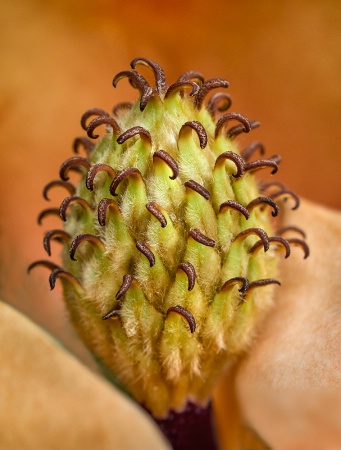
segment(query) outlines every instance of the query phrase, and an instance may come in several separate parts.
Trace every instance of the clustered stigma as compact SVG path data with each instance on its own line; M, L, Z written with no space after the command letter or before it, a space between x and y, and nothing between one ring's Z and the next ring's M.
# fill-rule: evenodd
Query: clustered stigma
M85 343L112 376L125 390L156 417L166 417L170 410L182 411L190 401L203 406L209 400L214 383L228 364L247 350L258 323L272 303L273 293L278 287L278 260L289 257L294 247L300 247L305 258L310 254L304 231L295 226L280 227L281 206L286 200L293 210L299 208L299 197L280 182L257 181L257 171L267 170L271 176L277 173L281 159L277 154L266 158L264 144L255 140L240 149L242 138L260 124L230 110L232 103L230 95L219 90L228 88L228 82L221 78L205 79L200 72L187 71L168 87L162 67L146 58L135 58L131 63L131 70L122 71L113 78L113 87L127 80L138 93L138 100L119 103L109 112L99 108L91 108L82 115L81 125L88 135L75 138L73 145L74 154L61 165L58 179L49 182L43 189L43 196L48 202L54 189L65 191L66 196L59 206L44 209L38 216L38 223L44 225L58 216L63 226L44 233L43 246L49 258L55 254L55 245L62 245L62 263L58 265L46 258L30 264L29 270L43 266L50 271L49 281L51 289L61 282L70 318ZM151 86L141 72L142 66L150 70L155 83Z

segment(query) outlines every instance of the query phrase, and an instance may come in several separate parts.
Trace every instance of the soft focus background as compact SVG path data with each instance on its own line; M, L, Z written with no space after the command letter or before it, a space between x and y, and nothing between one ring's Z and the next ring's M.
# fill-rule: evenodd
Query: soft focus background
M112 78L119 71L128 69L130 61L137 56L147 57L161 63L171 84L184 70L193 69L202 72L206 78L223 77L228 79L233 102L231 110L261 121L262 127L239 139L242 146L254 139L263 140L269 155L280 153L283 158L278 178L302 196L335 208L341 208L340 183L341 151L341 4L339 0L283 1L238 1L218 0L212 2L200 0L164 2L153 0L138 2L103 0L92 2L77 0L4 0L0 7L0 38L2 54L0 65L0 137L1 153L0 176L1 187L0 206L0 296L44 326L84 359L86 354L67 322L58 286L52 293L48 286L48 270L36 269L29 278L25 270L31 261L47 257L42 246L43 231L59 226L57 220L49 216L40 228L36 223L36 217L43 208L59 205L65 194L64 190L52 190L50 204L42 199L42 188L50 180L57 179L60 164L72 154L71 145L75 136L84 135L78 120L84 111L95 106L109 110L116 102L137 99L137 92L131 89L127 81L122 81L116 91L111 85ZM52 244L52 254L58 262L58 244Z
M339 0L311 1L238 1L218 0L214 2L196 0L165 2L150 0L139 2L56 0L47 2L36 0L5 0L0 7L1 70L0 85L1 200L0 233L0 295L57 335L76 352L82 353L66 320L59 289L49 293L46 269L36 269L29 278L25 270L31 261L46 257L42 244L43 231L59 226L54 218L47 218L39 228L35 219L42 208L59 205L66 191L56 189L51 192L51 203L44 201L41 192L47 182L58 177L59 164L72 155L71 145L75 136L84 135L78 120L86 109L96 106L109 110L118 101L137 99L137 92L131 89L127 81L122 81L116 91L111 85L112 78L118 72L129 68L130 61L137 56L144 56L161 63L171 84L185 70L196 69L208 77L225 77L230 83L229 91L233 99L232 111L238 111L250 118L259 120L262 126L240 140L245 144L255 139L263 140L269 155L280 153L283 158L278 178L301 196L340 209L341 125L341 4ZM57 262L58 244L53 244L52 253Z

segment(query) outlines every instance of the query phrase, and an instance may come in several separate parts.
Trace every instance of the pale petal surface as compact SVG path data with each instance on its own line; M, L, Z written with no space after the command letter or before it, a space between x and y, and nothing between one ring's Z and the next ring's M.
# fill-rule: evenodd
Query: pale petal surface
M8 450L58 450L62 449L103 450L109 449L130 450L140 449L165 450L169 448L152 422L138 407L111 386L83 366L73 357L62 349L48 334L5 303L0 303L0 356L1 360L0 375L1 394L0 401L0 448Z
M237 378L237 396L246 419L268 443L271 447L279 450L300 449L321 450L339 449L341 440L341 293L341 214L337 212L305 201L297 213L287 212L286 222L297 224L307 232L311 255L304 261L299 248L293 250L295 260L284 264L281 277L282 287L278 292L275 307L268 317L252 350L241 366Z

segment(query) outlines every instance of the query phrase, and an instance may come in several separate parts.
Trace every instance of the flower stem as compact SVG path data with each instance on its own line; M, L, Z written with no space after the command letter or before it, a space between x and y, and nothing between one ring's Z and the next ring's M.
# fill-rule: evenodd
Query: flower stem
M170 411L168 417L164 419L154 418L154 419L172 446L173 450L197 450L201 449L210 450L217 450L213 418L212 405L211 401L205 408L190 402L188 402L184 411L180 412Z

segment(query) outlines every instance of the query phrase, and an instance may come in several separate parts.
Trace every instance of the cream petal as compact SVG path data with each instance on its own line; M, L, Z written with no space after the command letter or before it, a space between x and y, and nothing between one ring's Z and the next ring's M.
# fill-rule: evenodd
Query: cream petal
M304 201L297 212L287 212L285 224L296 224L306 231L311 254L307 260L302 259L301 249L293 248L291 259L283 263L281 277L282 287L278 292L275 307L269 315L249 355L242 363L236 377L237 395L242 412L247 421L265 440L275 450L301 449L320 450L336 450L340 448L341 438L341 277L341 213Z
M156 427L140 409L105 381L87 369L77 360L65 351L43 330L8 305L0 302L0 358L1 362L0 375L1 394L0 399L0 448L8 450L40 450L81 449L122 450L153 449L158 450L169 449Z

